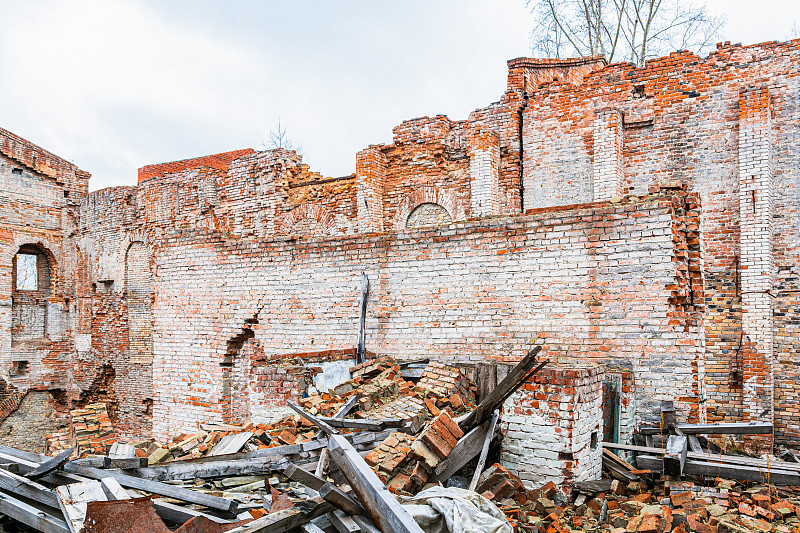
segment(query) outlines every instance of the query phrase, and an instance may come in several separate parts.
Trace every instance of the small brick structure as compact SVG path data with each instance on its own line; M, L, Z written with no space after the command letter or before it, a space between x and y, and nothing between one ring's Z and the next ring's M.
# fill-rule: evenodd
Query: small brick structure
M568 489L570 482L599 478L602 464L601 442L603 433L601 397L602 369L596 365L548 365L507 401L502 419L503 443L500 463L519 475L528 488L537 488L549 480Z

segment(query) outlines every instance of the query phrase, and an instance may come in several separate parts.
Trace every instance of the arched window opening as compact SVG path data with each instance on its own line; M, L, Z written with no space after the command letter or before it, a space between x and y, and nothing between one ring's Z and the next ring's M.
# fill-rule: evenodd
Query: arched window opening
M406 228L417 228L427 226L432 226L449 224L452 220L451 216L445 208L438 204L434 203L422 203L414 209L408 217L406 224Z

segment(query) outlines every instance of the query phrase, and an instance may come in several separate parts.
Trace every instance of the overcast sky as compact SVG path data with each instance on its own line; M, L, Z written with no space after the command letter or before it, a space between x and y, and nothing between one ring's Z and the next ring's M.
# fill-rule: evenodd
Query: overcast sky
M135 183L137 167L247 147L261 149L279 115L290 136L300 144L311 167L329 177L353 173L356 152L368 145L391 141L391 128L403 120L424 115L446 114L454 119L464 119L471 110L497 100L505 89L507 59L529 55L529 33L532 23L522 0L321 0L313 1L231 0L141 1L93 0L0 0L0 125L69 160L93 174L90 189ZM728 13L723 39L746 44L787 38L794 23L800 24L800 0L709 0L711 13Z

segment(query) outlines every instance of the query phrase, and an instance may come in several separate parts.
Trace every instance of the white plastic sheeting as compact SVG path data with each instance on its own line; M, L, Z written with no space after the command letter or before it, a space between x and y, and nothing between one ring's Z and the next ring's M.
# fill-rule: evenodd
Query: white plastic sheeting
M404 507L412 516L425 533L513 533L513 529L503 513L491 502L475 492L457 488L433 487L420 492L415 497L399 497Z
M351 379L349 369L356 364L354 359L343 360L324 362L320 364L322 372L313 377L313 387L309 387L308 394L311 395L317 392L321 394L327 392L342 383Z

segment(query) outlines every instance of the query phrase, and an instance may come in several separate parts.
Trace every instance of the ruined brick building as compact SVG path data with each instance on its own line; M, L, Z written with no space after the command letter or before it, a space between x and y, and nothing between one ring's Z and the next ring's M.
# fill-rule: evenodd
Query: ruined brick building
M368 349L400 358L428 356L461 364L520 358L534 343L559 364L508 405L506 461L523 464L534 435L553 430L557 460L576 464L597 453L597 436L627 440L636 424L655 420L661 399L675 399L680 418L695 421L772 421L775 444L800 446L800 40L742 47L723 44L705 59L684 51L648 61L643 69L626 63L607 65L603 58L564 60L509 60L507 89L500 99L459 122L442 116L413 119L394 128L393 144L371 146L356 154L356 174L332 179L311 172L294 152L243 150L140 168L137 185L88 192L89 174L26 140L0 128L0 438L35 449L59 424L58 414L96 400L105 401L120 436L165 435L195 427L196 422L276 416L286 399L300 394L307 383L303 360L317 363L355 345L361 271L373 280L368 323ZM601 427L600 405L605 394L618 395L614 428Z

